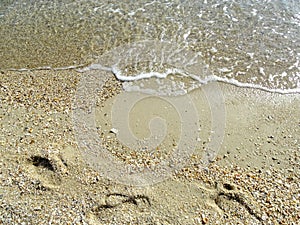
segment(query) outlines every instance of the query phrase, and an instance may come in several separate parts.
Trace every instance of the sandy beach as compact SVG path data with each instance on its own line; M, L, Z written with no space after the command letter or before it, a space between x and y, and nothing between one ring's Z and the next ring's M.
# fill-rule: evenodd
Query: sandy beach
M88 225L149 224L178 225L205 224L300 225L300 215L300 54L300 8L296 1L97 1L10 1L0 2L0 224L31 224L83 224ZM186 95L160 97L124 91L124 84L134 87L161 93L173 94L173 91L190 91ZM135 86L121 81L132 79Z
M205 111L202 115L203 137L186 166L172 174L170 178L162 182L144 187L137 187L120 184L107 178L89 165L83 157L74 134L72 118L72 103L81 74L73 70L56 71L52 70L36 70L24 72L2 71L0 78L0 193L0 224L163 224L299 224L300 216L300 100L300 95L282 95L223 84L219 84L224 94L226 113L226 124L223 142L215 160L204 171L199 164L207 142ZM108 139L108 135L115 137L111 131L112 127L110 119L102 119L110 112L112 100L122 92L121 83L111 75L105 84L97 108L101 130L99 135L110 150L118 151L118 143ZM190 98L195 100L196 109L204 109L201 101L197 99L201 90L196 90L190 93ZM132 155L120 151L120 158L128 156L129 162Z

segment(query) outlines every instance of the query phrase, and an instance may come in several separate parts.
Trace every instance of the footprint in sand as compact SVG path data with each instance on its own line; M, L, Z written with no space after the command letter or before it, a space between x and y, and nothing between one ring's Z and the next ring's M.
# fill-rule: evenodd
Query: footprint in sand
M212 199L214 203L218 209L216 210L222 214L224 214L224 212L234 210L232 211L237 211L237 208L243 207L249 214L259 221L263 221L263 217L259 208L255 201L251 195L243 191L242 192L242 188L234 184L227 183L219 184L217 183L215 189L204 189L206 190L213 193L210 195L211 201ZM232 200L233 201L238 204L232 204Z
M34 155L27 159L26 168L27 173L32 179L36 181L37 187L37 189L47 190L56 188L60 185L62 180L61 176L62 174L66 174L68 172L66 164L65 164L59 156L55 155L48 155L42 156L38 155Z
M119 193L112 193L105 195L105 196L102 200L102 204L99 205L89 212L87 214L87 219L90 225L91 224L98 224L104 222L109 222L106 220L111 220L114 216L116 212L121 211L125 208L130 211L135 212L136 215L141 215L137 217L143 216L143 212L148 210L151 206L151 202L149 197L145 195L130 195Z

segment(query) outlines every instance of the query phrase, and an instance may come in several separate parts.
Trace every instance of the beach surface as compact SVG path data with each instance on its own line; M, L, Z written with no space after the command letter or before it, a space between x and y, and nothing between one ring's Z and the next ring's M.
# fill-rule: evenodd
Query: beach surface
M199 114L201 129L200 138L195 149L189 160L183 168L171 174L169 178L152 185L137 187L119 183L105 176L90 165L84 157L75 137L72 116L72 103L80 78L86 74L71 69L58 71L52 70L38 70L18 72L14 71L1 71L0 81L0 224L167 224L300 224L300 98L299 94L283 95L218 83L224 97L226 116L223 142L215 157L205 170L201 166L201 161L209 140L210 126L209 118L210 112L200 88L189 93L189 98L192 99ZM108 151L128 163L147 156L125 151L117 140L110 117L114 99L123 92L121 83L111 74L107 79L99 96L96 108L96 122L99 127L99 135ZM151 108L158 108L158 113L169 115L170 125L176 127L172 108L160 107L163 103L154 98L151 102ZM161 151L156 156L167 157L171 141L166 140L166 144L161 146ZM134 131L140 137L147 136L147 127L137 126ZM134 118L145 113L137 107ZM143 104L142 100L140 109L144 108L150 102ZM179 134L173 131L174 138Z

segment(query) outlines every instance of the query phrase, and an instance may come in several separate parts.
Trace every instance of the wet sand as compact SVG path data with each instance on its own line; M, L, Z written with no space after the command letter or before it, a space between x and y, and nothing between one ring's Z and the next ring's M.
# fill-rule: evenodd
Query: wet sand
M223 143L216 157L206 170L201 169L201 160L208 141L209 121L206 117L209 113L199 90L190 93L190 98L194 100L196 108L201 111L200 123L202 127L200 134L201 138L191 159L183 169L174 173L168 180L146 187L133 187L116 183L90 167L83 157L74 134L72 119L72 102L81 74L73 70L58 71L48 70L25 72L2 72L0 78L1 98L0 125L0 220L2 224L227 224L297 224L300 219L299 207L300 171L299 159L300 99L299 95L282 95L219 84L224 94L226 110L226 123ZM110 76L101 94L97 108L101 130L100 135L109 151L118 150L118 142L111 141L117 139L111 131L112 127L110 119L104 119L104 115L111 112L110 105L122 90L121 85L114 77ZM141 135L147 135L138 127L135 131ZM126 151L118 156L126 158Z

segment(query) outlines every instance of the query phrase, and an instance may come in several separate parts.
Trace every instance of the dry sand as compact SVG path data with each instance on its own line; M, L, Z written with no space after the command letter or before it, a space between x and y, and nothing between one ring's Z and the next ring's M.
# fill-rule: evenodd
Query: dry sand
M74 135L71 116L72 112L71 104L81 74L73 70L63 71L42 70L22 72L2 72L0 76L0 155L0 224L7 224L299 224L300 216L300 130L300 95L281 95L220 84L224 94L226 106L226 125L224 141L216 159L210 164L207 170L201 169L200 163L207 141L205 112L199 89L189 94L195 100L197 109L202 110L204 117L200 118L203 129L202 139L188 164L182 169L163 182L145 187L132 187L116 183L106 178L89 166L82 156ZM120 85L112 76L106 83L97 109L103 137L110 135L111 121L103 117L105 113L109 113L112 101L121 90ZM112 142L104 138L104 143L113 148Z

